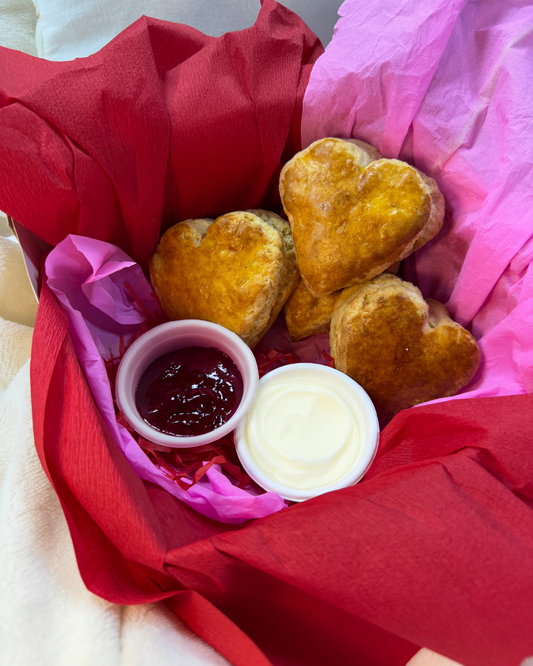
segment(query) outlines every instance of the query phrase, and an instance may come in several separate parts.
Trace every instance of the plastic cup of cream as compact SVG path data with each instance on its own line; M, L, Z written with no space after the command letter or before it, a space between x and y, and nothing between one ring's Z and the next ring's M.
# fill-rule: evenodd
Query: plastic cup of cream
M241 421L236 430L236 447L239 458L245 470L258 485L291 501L302 501L330 491L350 486L360 481L373 461L377 451L379 439L379 422L373 403L362 387L340 371L318 364L298 363L274 370L260 379L258 392L245 419Z
M233 332L220 325L200 320L180 320L166 323L156 327L145 333L129 347L120 364L117 374L115 387L117 403L128 423L143 437L155 444L163 447L182 448L194 447L213 442L234 430L245 416L250 408L257 391L259 381L257 363L249 347ZM190 347L214 348L226 354L237 367L242 378L243 387L242 396L237 408L226 422L210 431L202 434L190 436L176 436L159 431L142 418L136 403L136 394L140 379L147 368L157 359L167 354Z

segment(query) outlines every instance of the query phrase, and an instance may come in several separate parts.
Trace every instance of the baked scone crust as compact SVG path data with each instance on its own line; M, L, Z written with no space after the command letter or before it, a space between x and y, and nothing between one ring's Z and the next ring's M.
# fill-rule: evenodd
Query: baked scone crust
M152 284L166 314L172 319L201 319L218 323L235 332L253 349L272 324L298 281L298 268L289 223L273 213L259 210L228 213L214 220L205 219L189 220L176 224L164 234L150 262L150 273Z
M445 203L444 198L437 185L435 180L424 174L417 169L419 175L427 187L431 200L431 208L430 215L426 224L416 237L415 241L410 250L406 250L399 259L402 260L419 249L430 240L435 237L442 227L444 219L445 209Z
M319 297L313 296L301 278L299 283L288 299L283 309L286 323L291 340L295 342L314 335L329 333L331 320L336 301L342 291L335 292Z
M418 288L390 274L383 274L364 284L345 289L337 301L331 323L330 336L331 352L337 369L349 375L367 391L375 405L380 418L390 418L403 409L422 402L453 395L473 378L480 361L480 351L474 338L467 330L449 318L448 312L444 305L429 299L425 302Z
M444 213L444 201L434 181L407 164L398 160L383 159L377 150L361 141L329 138L317 141L299 153L283 167L280 177L280 196L292 230L300 272L310 292L316 297L367 281L420 247L438 232L442 224Z

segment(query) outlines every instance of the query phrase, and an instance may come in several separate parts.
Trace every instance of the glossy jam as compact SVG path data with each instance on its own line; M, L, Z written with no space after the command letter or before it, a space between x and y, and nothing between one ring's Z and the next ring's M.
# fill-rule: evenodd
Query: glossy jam
M235 363L223 352L215 348L187 347L160 357L151 363L140 378L136 393L136 405L142 418L151 426L162 433L177 436L191 436L200 435L211 431L227 422L239 405L243 391L243 382L242 377Z

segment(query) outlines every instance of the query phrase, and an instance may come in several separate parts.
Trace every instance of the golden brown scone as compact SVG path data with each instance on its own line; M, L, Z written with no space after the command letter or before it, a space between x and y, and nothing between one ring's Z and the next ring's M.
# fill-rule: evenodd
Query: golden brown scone
M431 199L431 210L429 218L426 224L422 230L417 236L414 244L410 250L405 250L400 259L400 261L419 249L430 240L437 235L441 228L444 220L445 206L444 198L437 185L434 179L427 176L418 170L415 169L428 188Z
M336 368L349 375L368 392L381 418L390 418L400 410L425 401L453 395L470 381L476 372L480 359L480 351L472 335L449 317L445 306L433 300L424 301L419 288L392 275L384 273L368 282L345 290L338 299L332 318L330 334L331 353L335 361Z
M180 222L164 234L150 262L150 272L152 284L166 314L172 319L201 319L218 323L235 332L253 349L272 324L299 280L293 241L288 223L273 213L260 210L229 213L214 220L199 219Z
M444 210L443 199L434 181L402 161L383 159L376 149L360 141L328 138L316 142L298 154L284 166L280 176L280 193L283 205L291 225L299 267L303 279L311 292L318 296L367 281L420 247L437 233L442 225Z
M283 309L287 326L291 340L295 342L310 336L329 332L332 314L337 299L341 291L319 297L312 296L302 279L290 296Z
M287 327L291 340L295 342L314 335L329 333L332 315L336 302L343 290L336 291L322 296L314 296L309 290L301 277L296 288L289 297L283 308ZM394 274L399 270L400 261L387 268L386 272Z

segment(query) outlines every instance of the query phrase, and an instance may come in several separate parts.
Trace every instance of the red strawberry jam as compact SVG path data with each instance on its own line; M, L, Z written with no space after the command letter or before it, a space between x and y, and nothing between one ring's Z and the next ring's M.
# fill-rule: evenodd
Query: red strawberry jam
M176 436L191 436L200 435L211 431L227 422L239 405L243 392L243 382L242 377L235 363L223 352L215 348L188 347L161 356L151 363L140 378L136 393L136 406L141 416L150 426L163 433Z

